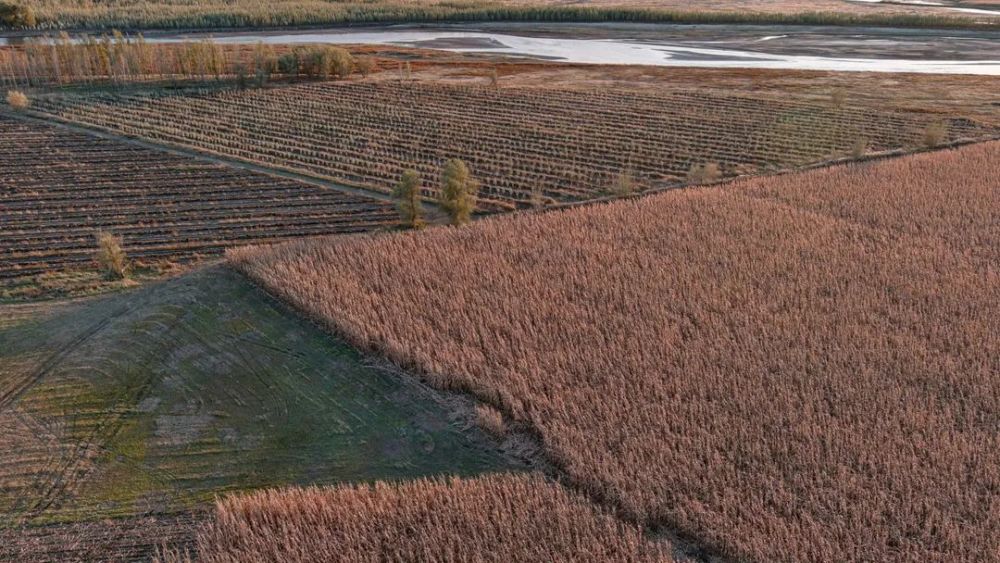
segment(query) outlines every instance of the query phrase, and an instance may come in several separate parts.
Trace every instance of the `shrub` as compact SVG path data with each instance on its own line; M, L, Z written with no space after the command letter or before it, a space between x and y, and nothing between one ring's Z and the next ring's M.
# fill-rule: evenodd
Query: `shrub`
M30 101L24 93L16 90L12 90L7 92L6 101L12 108L22 110L30 106Z
M375 59L368 57L360 57L355 60L355 66L357 70L363 78L367 78L372 73L377 71L378 67Z
M937 121L927 126L924 133L924 145L928 148L934 148L944 143L948 135L947 125L942 121Z
M403 173L399 182L393 192L393 196L397 201L397 206L402 224L411 228L418 229L424 227L423 211L420 199L421 181L419 173L413 170L408 170Z
M96 258L100 268L109 279L123 279L127 277L128 273L128 263L126 255L121 246L121 239L109 233L99 232L96 236L98 246L98 250Z
M851 153L850 153L853 158L860 158L864 156L867 151L867 141L862 137L858 137L853 143L851 149Z
M700 184L713 182L717 180L721 177L721 171L719 165L715 163L705 163L703 164L695 164L690 168L688 176L689 182L696 184Z
M611 188L612 194L620 196L627 196L633 193L635 186L634 178L631 170L625 169L615 176Z
M299 73L300 63L299 53L295 52L287 53L279 57L276 64L279 72L284 75L296 75Z
M472 214L475 210L479 185L477 181L473 179L466 164L461 159L451 159L446 164L442 172L440 204L449 215L453 225L460 225L468 223Z
M847 92L842 88L836 88L831 93L831 103L833 107L839 109L843 107L847 99Z

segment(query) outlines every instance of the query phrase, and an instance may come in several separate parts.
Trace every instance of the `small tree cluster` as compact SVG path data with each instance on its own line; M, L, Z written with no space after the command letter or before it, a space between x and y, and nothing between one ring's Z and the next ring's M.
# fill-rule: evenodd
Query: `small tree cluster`
M16 3L0 2L0 24L7 27L16 28L31 28L37 25L36 17L33 10L30 6Z
M325 46L297 47L290 52L278 58L277 63L278 70L283 74L290 75L300 75L312 78L321 78L326 79L332 76L338 78L347 78L355 69L355 60L347 50L339 47L324 45Z
M466 164L461 159L451 159L446 163L442 173L441 182L440 205L448 214L453 225L462 225L468 223L476 207L479 188L479 183L473 178Z

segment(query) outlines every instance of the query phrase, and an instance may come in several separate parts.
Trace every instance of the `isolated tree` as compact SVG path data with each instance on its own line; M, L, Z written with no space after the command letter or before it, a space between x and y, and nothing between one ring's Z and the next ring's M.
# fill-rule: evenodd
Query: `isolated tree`
M406 170L402 175L400 181L396 186L393 192L393 196L397 201L396 205L400 215L401 223L407 227L417 229L422 228L425 224L423 217L423 210L420 198L421 180L419 173L414 170Z
M30 105L30 101L25 94L17 90L11 90L7 92L6 99L8 105L15 109L20 110L26 109Z
M99 232L96 237L98 248L96 259L101 270L109 279L117 280L126 278L128 274L128 263L126 255L121 245L121 239L105 232Z
M467 166L461 159L451 159L445 165L442 172L441 183L440 205L448 213L453 225L460 225L468 223L472 214L475 210L479 186L478 182L472 178Z

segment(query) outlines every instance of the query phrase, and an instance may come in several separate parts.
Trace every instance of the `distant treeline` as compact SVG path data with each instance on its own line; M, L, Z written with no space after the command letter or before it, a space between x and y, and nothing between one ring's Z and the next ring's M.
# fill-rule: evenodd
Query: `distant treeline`
M100 83L122 83L163 79L210 79L235 78L246 83L264 84L274 74L290 77L323 78L348 76L356 71L365 75L373 69L372 60L356 60L346 49L325 45L286 47L275 48L261 43L255 45L237 44L222 45L209 40L179 43L149 43L140 35L130 38L115 30L112 34L96 37L84 35L74 38L63 32L56 38L44 37L21 46L0 48L0 84L11 88Z
M848 26L861 25L915 27L1000 28L1000 23L977 22L969 18L933 15L881 14L857 14L826 12L795 13L713 12L659 9L571 6L499 6L477 2L453 2L431 6L418 6L376 2L331 3L312 0L227 3L208 1L193 4L143 1L123 3L119 0L98 4L83 5L59 0L51 0L34 3L32 13L0 25L39 29L169 29L229 28L353 24L475 22L597 22L826 25ZM24 21L34 21L34 25L26 25Z

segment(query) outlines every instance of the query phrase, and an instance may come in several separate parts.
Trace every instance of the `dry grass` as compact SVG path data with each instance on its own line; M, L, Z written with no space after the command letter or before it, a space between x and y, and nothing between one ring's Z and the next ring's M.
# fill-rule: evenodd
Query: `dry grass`
M1000 536L997 398L1000 394L1000 275L998 271L1000 143L989 143L938 153L755 180L561 212L495 218L464 228L338 240L302 241L270 249L234 251L231 262L277 294L361 345L423 370L434 385L468 390L539 431L549 454L577 483L648 523L661 523L725 556L763 560L861 560L926 561L1000 557L995 539Z
M537 475L493 475L475 479L419 480L400 485L384 484L263 491L218 501L213 519L199 531L196 542L197 560L206 563L242 563L328 561L354 562L369 561L670 561L668 553L644 540L640 531L594 509L586 500ZM187 562L183 553L168 553L163 563Z
M476 424L495 437L502 438L507 432L506 424L503 419L502 413L492 406L480 404L476 408Z

